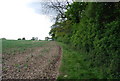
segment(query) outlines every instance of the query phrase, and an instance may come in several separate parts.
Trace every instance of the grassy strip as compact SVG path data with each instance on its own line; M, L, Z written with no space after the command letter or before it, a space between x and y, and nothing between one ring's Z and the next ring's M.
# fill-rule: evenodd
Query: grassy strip
M93 68L90 68L89 65L89 61L85 61L86 54L82 53L83 52L78 52L69 47L69 46L62 43L57 43L61 46L62 46L63 49L62 50L63 53L62 58L62 64L60 68L60 74L58 78L58 80L63 79L94 79L98 77L97 73L93 73L96 71L93 71Z

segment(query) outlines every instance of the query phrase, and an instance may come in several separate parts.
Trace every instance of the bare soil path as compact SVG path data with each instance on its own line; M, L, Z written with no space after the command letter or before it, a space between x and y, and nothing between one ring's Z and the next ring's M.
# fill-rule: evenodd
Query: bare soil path
M55 43L57 42L51 41L49 42L45 45L41 47L36 48L27 50L25 53L20 54L16 54L13 56L12 57L8 56L7 57L8 58L3 60L3 65L2 69L3 67L2 78L5 79L55 79L57 78L59 74L59 70L61 57L61 48ZM3 56L4 59L6 56Z

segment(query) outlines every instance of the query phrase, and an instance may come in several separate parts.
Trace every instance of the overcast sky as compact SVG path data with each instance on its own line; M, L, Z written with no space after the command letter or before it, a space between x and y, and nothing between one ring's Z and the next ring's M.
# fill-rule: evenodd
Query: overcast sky
M0 38L3 38L4 37L8 39L16 39L25 37L27 39L31 39L33 37L38 37L38 38L43 40L46 36L49 36L50 26L54 23L50 21L49 17L48 17L44 15L40 15L42 14L37 13L35 9L36 7L33 6L33 7L28 4L30 4L36 2L36 0L0 0Z

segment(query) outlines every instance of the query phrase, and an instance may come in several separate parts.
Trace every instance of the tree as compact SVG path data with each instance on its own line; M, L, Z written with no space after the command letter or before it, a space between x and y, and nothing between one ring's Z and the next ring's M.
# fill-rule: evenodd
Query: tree
M22 40L25 40L25 37L23 37Z
M82 18L82 14L84 13L86 6L88 3L79 2L75 2L70 5L69 6L69 7L65 13L67 19L72 21L74 23L79 23L81 18Z
M69 7L70 4L71 4L73 1L71 0L72 1L64 0L64 1L61 1L61 0L49 0L48 2L43 2L41 4L43 9L42 9L44 13L44 14L47 14L47 15L50 14L50 15L53 15L53 19L55 19L55 22L57 22L57 21L62 21L66 19L66 16L65 13L64 13ZM54 14L54 15L53 14Z
M6 40L6 38L1 38L2 40Z
M69 7L66 12L63 13L65 14L67 19L63 21L57 21L52 27L50 34L56 41L59 41L64 43L71 44L75 49L82 50L84 53L85 51L87 61L91 62L89 67L96 68L101 68L101 71L98 71L98 73L102 73L102 78L119 78L120 72L119 66L120 67L119 63L120 61L119 57L120 51L119 46L120 34L119 36L120 26L120 3L77 3L75 2L71 4L70 3ZM107 77L104 77L105 76Z
M35 40L35 36L34 38L33 36L31 40Z
M18 38L18 40L21 40L21 38Z
M48 41L49 37L45 37L45 40Z

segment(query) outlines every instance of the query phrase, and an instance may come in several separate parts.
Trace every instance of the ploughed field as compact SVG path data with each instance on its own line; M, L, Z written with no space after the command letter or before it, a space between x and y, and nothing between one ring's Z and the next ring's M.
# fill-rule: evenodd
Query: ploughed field
M2 79L56 79L58 77L59 73L59 69L61 57L61 49L57 44L56 42L52 41L31 41L13 40L3 40L2 43L2 75Z

